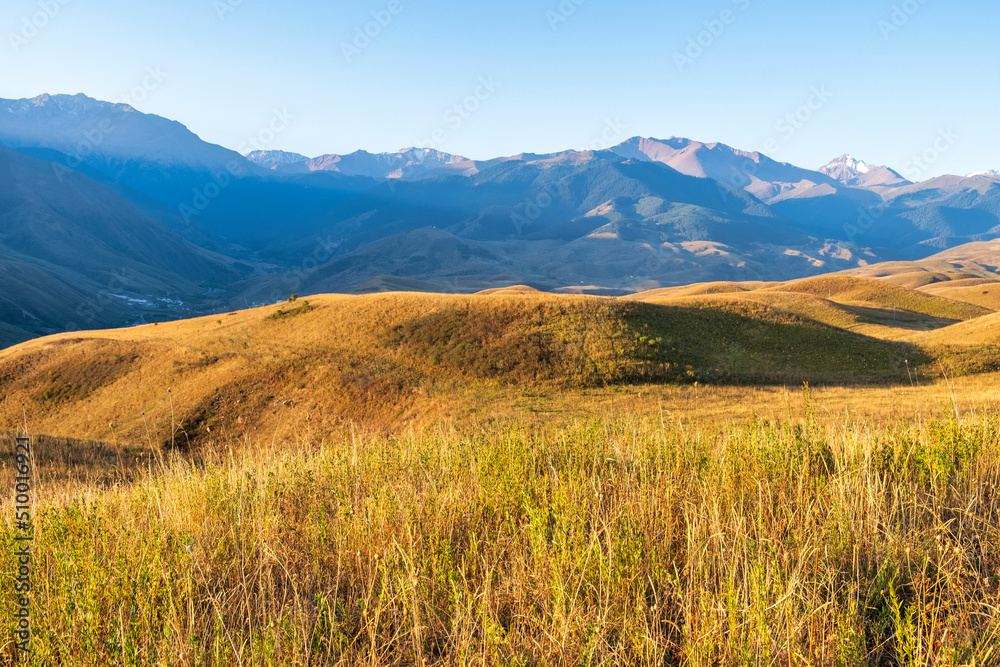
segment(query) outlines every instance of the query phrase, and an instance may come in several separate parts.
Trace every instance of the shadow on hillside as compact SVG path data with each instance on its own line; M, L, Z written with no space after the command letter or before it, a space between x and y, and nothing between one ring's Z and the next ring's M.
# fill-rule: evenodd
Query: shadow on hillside
M387 343L428 361L437 372L446 369L470 379L522 384L553 383L576 387L644 383L783 384L804 382L847 385L913 381L906 370L931 361L916 345L877 339L839 329L759 304L743 303L738 311L708 308L606 300L582 300L526 303L513 300L467 300L415 317L389 329Z
M937 330L961 322L962 320L938 317L901 309L894 310L889 309L839 304L841 308L858 316L863 323L878 325L910 331L919 332Z

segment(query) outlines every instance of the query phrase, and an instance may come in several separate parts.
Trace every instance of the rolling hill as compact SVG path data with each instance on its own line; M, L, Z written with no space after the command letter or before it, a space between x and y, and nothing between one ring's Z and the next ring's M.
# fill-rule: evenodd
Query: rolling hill
M391 424L418 422L449 407L460 410L465 396L499 387L582 387L651 382L775 383L900 381L905 377L904 358L916 363L922 356L916 347L856 335L780 309L758 309L741 313L700 305L659 305L619 299L548 295L518 289L516 293L470 296L399 294L359 296L320 296L281 305L171 323L97 332L59 334L0 351L0 415L11 423L21 420L22 404L34 429L48 434L107 439L124 436L170 443L172 414L174 442L198 444L221 432L231 435L270 432L277 427L308 430L332 429L344 419Z
M779 283L707 283L637 293L630 298L647 302L668 305L698 305L740 313L751 312L757 308L784 312L846 330L884 340L910 340L914 332L946 329L952 325L992 314L994 309L968 302L942 297L875 279L836 275L830 275Z
M1000 348L1000 313L994 313L987 316L933 331L919 334L907 339L926 346L941 345L963 347L980 347L989 346L995 348Z
M843 275L870 277L932 295L970 303L994 310L1000 310L1000 240L967 244L933 255L921 261L879 263L843 272Z

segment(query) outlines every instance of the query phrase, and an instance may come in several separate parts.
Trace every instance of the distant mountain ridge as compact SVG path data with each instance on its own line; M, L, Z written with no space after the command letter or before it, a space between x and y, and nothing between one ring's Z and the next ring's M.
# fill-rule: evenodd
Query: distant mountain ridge
M449 175L471 176L478 172L484 164L464 157L426 148L409 147L392 153L371 153L361 150L348 154L327 154L312 158L282 151L256 151L245 154L246 158L257 165L284 173L305 173L325 171L385 180L392 179L415 180L436 176Z
M0 100L0 144L13 148L49 149L65 154L77 162L111 169L139 161L171 166L183 165L211 170L225 170L232 163L248 167L246 160L237 152L203 141L179 122L140 112L128 104L98 101L85 95L50 95L46 94L27 100Z
M255 164L264 168L276 170L280 168L309 161L309 158L303 155L279 150L255 150L245 154L244 157Z
M605 150L526 153L479 161L429 148L409 148L389 153L358 152L313 157L271 149L240 153L205 142L178 122L81 95L44 95L28 100L0 100L0 145L7 146L11 197L0 201L0 256L61 283L61 305L101 293L100 280L122 266L136 267L135 290L112 297L125 305L176 295L193 308L234 307L283 299L292 293L386 289L405 285L459 292L528 284L540 289L618 294L701 281L785 280L892 260L914 260L958 245L1000 237L1000 178L989 175L947 176L911 184L894 171L845 155L814 171L720 143L633 137ZM28 299L13 285L9 316L0 315L0 338L56 329L75 320L64 316L43 318L45 326L18 318ZM139 307L110 308L100 325L121 325L135 320ZM38 232L41 217L58 222L48 236ZM58 216L46 211L46 202L60 202Z

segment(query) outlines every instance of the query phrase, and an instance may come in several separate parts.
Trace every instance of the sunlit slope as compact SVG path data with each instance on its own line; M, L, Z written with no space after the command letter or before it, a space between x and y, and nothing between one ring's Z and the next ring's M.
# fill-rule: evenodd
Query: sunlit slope
M744 282L718 281L717 282L697 283L674 287L660 288L637 293L634 298L649 302L661 299L718 294L742 293L756 290L766 287L781 284L772 282L748 281Z
M766 289L775 291L814 294L843 304L856 305L870 308L904 310L928 316L958 320L965 320L989 314L990 310L974 305L931 296L918 291L878 280L844 276L822 276L787 283Z
M737 383L843 383L897 381L905 377L904 358L915 364L922 356L914 347L862 337L777 309L730 310L698 305L667 306L606 298L524 294L489 296L384 294L359 296L319 296L289 304L140 328L60 335L32 341L0 352L0 416L10 425L21 423L23 405L32 431L82 438L114 439L126 435L166 442L197 443L221 433L266 435L280 429L323 432L351 420L387 425L428 424L478 390L502 385L562 388L651 381Z
M900 262L885 262L848 270L836 275L874 278L912 289L920 289L953 281L963 281L979 279L991 282L1000 281L998 270L1000 263L1000 238L991 241L968 243L931 256L923 260Z
M538 289L525 285L516 285L508 287L489 289L478 292L477 295L481 296L496 295L536 294L541 293Z
M995 313L988 316L957 324L934 331L922 333L912 336L909 340L925 345L983 346L1000 346L1000 313Z
M932 295L973 304L1000 312L1000 280L974 279L958 280L932 284L922 287L920 291Z
M684 287L653 290L633 295L633 299L664 305L712 307L738 313L752 312L756 309L786 313L864 335L895 341L911 336L915 332L933 330L992 313L991 309L965 302L932 295L873 279L833 275L782 283L705 283Z

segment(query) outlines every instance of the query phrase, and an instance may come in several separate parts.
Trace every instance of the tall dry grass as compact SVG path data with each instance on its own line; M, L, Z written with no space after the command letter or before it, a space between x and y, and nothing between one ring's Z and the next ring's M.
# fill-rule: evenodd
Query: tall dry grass
M205 452L197 459L156 455L129 474L100 485L43 482L36 523L33 664L176 665L539 665L856 665L999 664L1000 660L1000 504L1000 421L994 413L870 427L867 422L818 415L807 394L802 420L751 419L722 428L696 426L663 415L582 420L565 427L523 426L515 420L485 429L436 429L393 438L350 430L321 442L286 442L267 438ZM11 587L4 585L0 625L11 626ZM0 539L10 544L12 512L3 512ZM2 568L7 578L13 562L6 549ZM0 654L13 658L9 642Z

